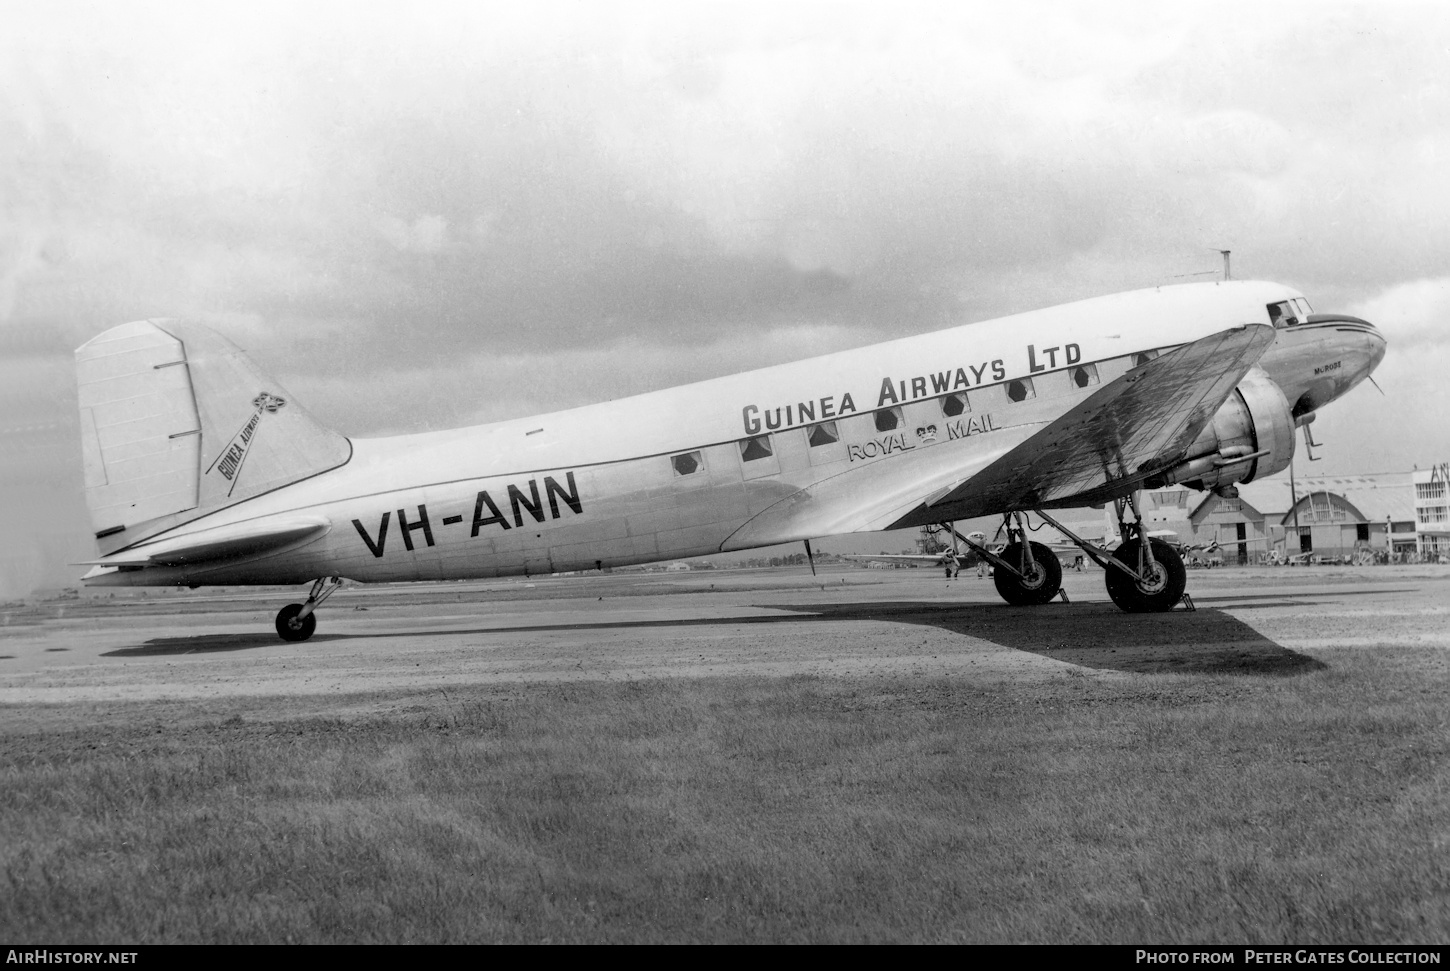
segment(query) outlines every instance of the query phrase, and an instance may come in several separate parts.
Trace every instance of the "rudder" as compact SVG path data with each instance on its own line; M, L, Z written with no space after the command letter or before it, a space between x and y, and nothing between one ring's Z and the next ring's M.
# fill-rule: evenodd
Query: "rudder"
M145 320L122 325L97 336L76 351L87 504L104 553L119 549L176 524L341 465L352 455L347 438L321 425L234 344L202 325L174 320Z

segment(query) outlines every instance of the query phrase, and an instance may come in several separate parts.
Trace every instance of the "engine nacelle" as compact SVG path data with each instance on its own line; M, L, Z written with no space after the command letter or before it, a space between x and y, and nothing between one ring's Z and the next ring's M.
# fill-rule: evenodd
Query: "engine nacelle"
M1219 489L1271 475L1287 467L1292 459L1295 446L1295 423L1284 392L1261 368L1255 366L1246 375L1188 450L1189 459L1163 473L1163 484L1181 483L1198 490Z

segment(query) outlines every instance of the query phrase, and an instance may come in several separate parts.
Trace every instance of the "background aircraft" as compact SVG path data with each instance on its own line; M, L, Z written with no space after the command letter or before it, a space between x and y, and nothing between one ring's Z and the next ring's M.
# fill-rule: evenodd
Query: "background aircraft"
M86 493L101 554L85 581L102 585L314 583L305 602L283 607L275 624L283 639L304 640L316 627L315 609L345 576L360 581L424 580L558 572L738 550L855 531L911 528L1001 514L1009 543L999 551L973 546L994 565L996 587L1010 604L1044 603L1061 588L1061 565L1049 547L1026 540L1025 512L1049 523L1105 569L1108 594L1125 611L1169 610L1181 599L1186 579L1180 553L1148 535L1136 510L1136 491L1177 482L1223 492L1288 465L1297 425L1363 380L1384 356L1385 341L1367 321L1311 313L1301 294L1273 283L1239 282L1166 287L1112 295L552 414L455 430L355 441L324 427L227 339L195 323L147 319L111 329L77 349ZM1107 502L1117 504L1121 543L1114 551L1073 535L1046 511Z
M840 558L853 561L937 566L945 569L947 576L955 576L960 567L975 565L979 557L978 548L999 555L1010 544L1010 540L1003 538L1004 529L999 528L995 536L989 540L986 533L980 530L958 534L955 523L946 523L938 527L923 527L923 533L929 533L930 541L921 543L935 547L931 552L891 554L840 554ZM1081 550L1071 542L1049 541L1037 543L1062 558L1073 560L1084 559ZM1161 531L1153 531L1149 535L1156 538Z

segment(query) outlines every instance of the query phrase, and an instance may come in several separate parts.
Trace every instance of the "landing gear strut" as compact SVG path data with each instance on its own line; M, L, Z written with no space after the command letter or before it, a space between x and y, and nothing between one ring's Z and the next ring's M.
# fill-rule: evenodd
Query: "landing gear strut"
M1061 588L1062 576L1061 564L1056 555L1042 543L1017 541L1008 545L1001 553L1002 558L1017 565L1015 573L1000 569L994 570L993 579L998 593L1007 603L1018 606L1046 604L1053 599Z
M314 582L306 602L302 604L290 604L281 609L277 615L275 624L277 632L283 640L291 642L305 641L314 633L316 626L315 608L339 588L341 584L341 577L321 578Z
M1125 612L1168 612L1182 600L1186 586L1186 569L1177 550L1165 542L1147 537L1135 493L1115 501L1119 529L1123 542L1113 554L1114 559L1128 566L1127 570L1106 570L1105 582L1109 596ZM1133 513L1133 523L1126 522L1124 514L1129 507Z
M1122 544L1112 555L1119 561L1136 567L1136 577L1127 572L1111 569L1104 574L1107 591L1116 606L1127 612L1163 612L1171 610L1183 599L1186 586L1186 570L1181 557L1173 547L1161 540L1150 539L1145 549L1143 540L1135 538Z
M1171 544L1148 537L1134 496L1116 500L1119 531L1123 541L1117 550L1110 552L1105 548L1082 539L1039 509L1037 514L1080 548L1104 569L1107 592L1114 603L1126 612L1166 612L1185 599L1186 573L1181 554ZM1125 522L1125 512L1130 506L1133 512L1133 522Z
M953 533L993 566L993 580L999 595L1008 603L1015 606L1045 605L1058 594L1062 583L1062 569L1058 557L1045 545L1029 541L1021 512L1004 515L1009 544L999 554L991 552L987 547L959 534L952 528Z

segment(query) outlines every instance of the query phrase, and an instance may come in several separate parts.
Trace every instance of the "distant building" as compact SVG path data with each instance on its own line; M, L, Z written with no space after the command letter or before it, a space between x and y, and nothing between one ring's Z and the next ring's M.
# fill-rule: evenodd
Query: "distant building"
M1201 544L1219 543L1224 562L1244 564L1263 561L1277 546L1283 545L1283 532L1279 522L1282 510L1263 510L1245 497L1241 486L1239 498L1230 499L1221 497L1211 492L1196 494L1193 506L1189 513L1193 542ZM1277 505L1277 496L1269 502Z
M1276 477L1240 486L1238 499L1227 499L1205 492L1190 513L1196 543L1217 541L1231 558L1245 563L1304 554L1338 558L1417 551L1415 513L1410 473L1375 473L1354 475Z
M1442 463L1427 470L1416 470L1411 474L1414 488L1414 506L1415 528L1418 542L1417 549L1421 554L1450 555L1450 463Z
M1190 512L1201 494L1179 485L1155 490L1146 490L1142 493L1140 513L1148 530L1160 534L1167 529L1176 534L1180 542L1193 542L1194 528ZM1116 511L1112 503L1106 506L1105 535L1117 538Z
M1216 555L1229 563L1279 562L1304 555L1334 559L1373 559L1395 554L1450 555L1450 462L1423 471L1340 475L1281 475L1239 486L1237 498L1227 498L1178 485L1141 492L1141 512L1146 528L1160 535L1169 530L1184 544L1220 544ZM1110 503L1100 508L1053 510L1053 515L1081 537L1112 544L1118 537L1115 507ZM958 523L957 530L980 529L990 539L999 538L1000 516ZM1056 542L1058 533L1045 525L1033 537L1041 542Z

